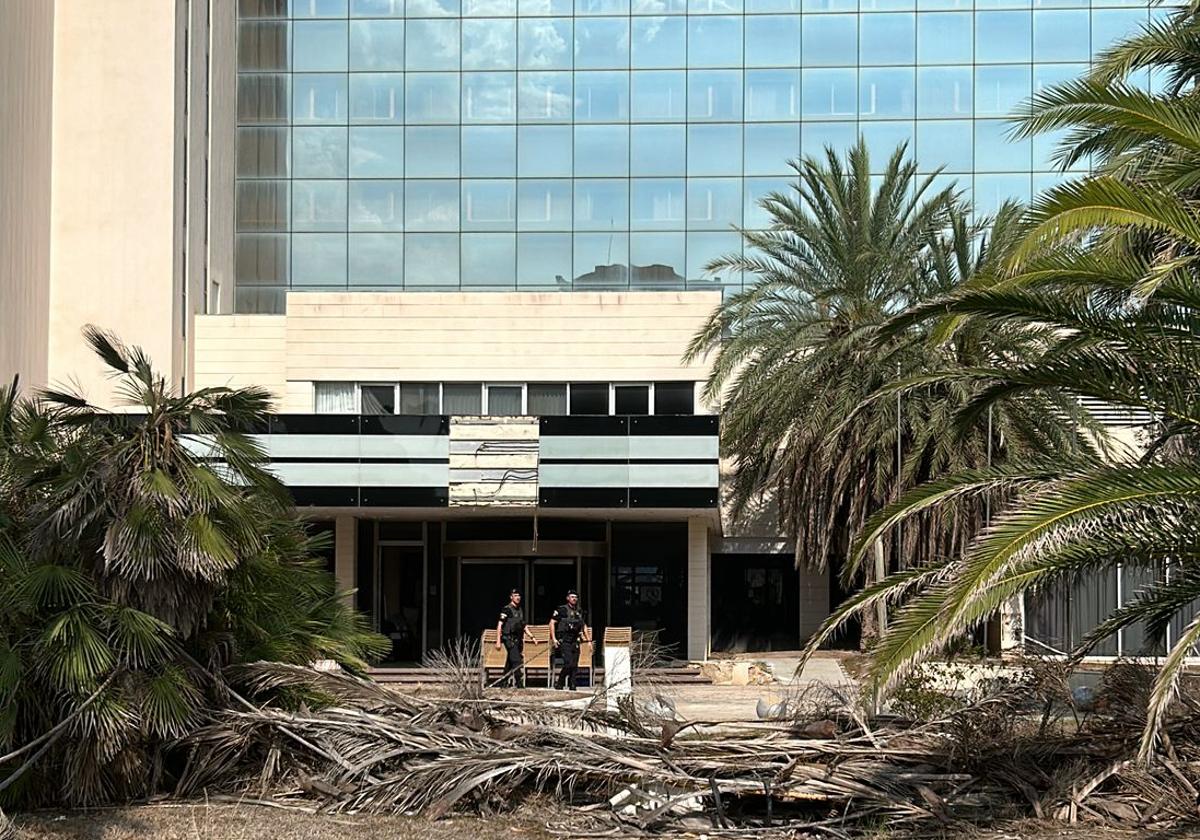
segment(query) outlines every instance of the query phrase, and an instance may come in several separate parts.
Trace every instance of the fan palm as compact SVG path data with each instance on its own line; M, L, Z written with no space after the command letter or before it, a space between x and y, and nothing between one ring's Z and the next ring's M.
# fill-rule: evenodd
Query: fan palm
M949 346L932 348L913 331L875 342L876 328L907 307L970 278L1008 247L1018 211L1007 207L993 226L998 245L985 239L983 226L970 224L951 187L935 192L932 176L919 179L902 146L892 156L875 186L867 151L861 142L844 160L834 151L793 165L798 179L792 194L772 193L761 202L773 221L766 231L744 232L747 253L717 259L708 269L741 271L753 277L744 290L731 296L712 316L690 345L689 358L715 354L705 397L722 403L723 450L732 461L733 515L737 517L766 492L775 495L784 531L796 541L796 562L821 567L845 555L853 533L902 489L957 468L984 464L990 452L999 459L1011 446L1063 446L1073 442L1058 424L1046 422L1053 398L1041 396L1007 408L988 423L961 430L950 421L968 393L952 384L940 392L910 392L900 413L894 400L858 407L884 384L949 364L975 363L1000 355L1024 358L1032 332L960 332ZM954 511L940 509L906 533L879 532L869 578L881 576L888 554L892 565L904 565L960 547L980 524L984 503L971 502Z
M262 423L269 396L258 389L208 389L176 396L140 349L126 347L107 333L89 328L86 338L118 379L118 392L134 413L105 413L74 393L46 392L37 400L18 398L16 386L0 390L0 627L0 753L9 751L9 776L0 775L0 791L6 800L88 802L153 793L161 780L165 745L198 723L220 692L220 668L232 662L261 656L299 664L330 656L357 667L381 643L333 591L332 580L314 561L301 522L288 510L285 491L264 468L264 456L246 433Z
M975 323L980 329L1033 328L1050 337L1037 357L983 365L942 376L942 381L973 382L981 386L960 414L963 421L1030 393L1056 394L1123 407L1152 418L1141 427L1142 451L1092 465L1051 460L954 478L916 489L873 520L859 537L849 565L863 564L873 538L913 515L1004 486L1018 500L964 551L862 593L827 623L825 633L877 599L908 598L873 654L869 672L874 690L885 693L911 667L992 614L1004 599L1117 565L1158 578L1086 637L1078 653L1134 622L1143 622L1151 644L1160 644L1168 626L1200 596L1200 463L1200 275L1200 205L1195 191L1200 135L1200 108L1194 88L1200 63L1200 23L1192 6L1104 53L1090 77L1043 93L1030 104L1017 130L1028 133L1069 128L1060 160L1068 164L1086 153L1097 157L1097 174L1047 191L1031 208L1023 241L1014 249L1010 272L988 285L965 287L896 319L885 334L948 315L950 324ZM1187 659L1200 639L1200 618L1189 614L1166 657L1151 695L1140 755L1149 757ZM1145 93L1128 82L1130 74L1150 69L1169 81L1162 93Z

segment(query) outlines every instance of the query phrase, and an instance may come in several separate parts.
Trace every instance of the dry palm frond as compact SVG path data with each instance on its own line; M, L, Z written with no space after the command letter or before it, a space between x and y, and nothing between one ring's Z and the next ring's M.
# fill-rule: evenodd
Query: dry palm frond
M917 725L881 716L868 726L862 713L829 691L795 697L809 713L783 721L735 723L681 722L647 717L630 698L613 710L598 702L566 705L511 697L427 698L394 693L350 676L258 665L246 667L246 682L260 691L301 690L331 699L335 704L318 711L287 712L272 708L227 710L181 742L190 756L177 790L186 796L206 792L269 796L274 803L352 812L446 814L454 810L508 807L534 793L548 794L644 831L671 825L690 827L701 817L728 828L764 825L765 818L794 829L852 830L880 823L915 829L1014 816L1086 813L1118 823L1135 814L1170 821L1186 816L1187 785L1200 785L1200 739L1187 719L1171 722L1173 762L1156 769L1136 767L1137 731L1118 716L1091 716L1073 730L1037 727L1044 687L1036 675L938 720ZM1111 686L1115 706L1148 687L1127 673Z

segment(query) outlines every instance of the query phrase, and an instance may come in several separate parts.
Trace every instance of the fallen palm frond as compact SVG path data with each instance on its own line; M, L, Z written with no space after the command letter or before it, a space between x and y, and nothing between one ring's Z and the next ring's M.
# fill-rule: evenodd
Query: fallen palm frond
M673 826L724 828L773 825L838 834L880 824L917 829L1032 815L1072 820L1087 817L1123 824L1167 823L1195 816L1195 792L1200 783L1200 730L1183 717L1169 726L1170 753L1148 770L1135 764L1139 727L1125 717L1138 705L1114 698L1112 713L1093 713L1075 727L1041 725L1041 685L1028 680L933 723L917 725L889 717L867 723L857 709L828 700L789 720L750 723L682 722L659 716L630 698L609 710L601 697L569 705L515 698L435 698L400 694L350 676L261 664L243 674L257 696L300 691L329 698L332 704L318 711L289 712L270 707L229 709L180 743L190 754L176 791L181 795L236 793L287 805L350 812L446 814L454 810L510 807L530 793L548 794L641 831ZM1145 691L1145 681L1114 679L1109 696ZM810 716L815 707L832 716L819 721Z

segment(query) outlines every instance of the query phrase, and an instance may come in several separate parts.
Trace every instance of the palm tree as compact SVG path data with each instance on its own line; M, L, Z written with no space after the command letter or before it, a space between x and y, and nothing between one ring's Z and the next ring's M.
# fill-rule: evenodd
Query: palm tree
M1150 697L1140 756L1150 757L1187 659L1200 640L1200 619L1189 612L1200 591L1200 332L1200 197L1196 190L1200 159L1200 106L1194 88L1200 66L1200 19L1194 5L1104 53L1089 77L1039 94L1023 112L1018 133L1070 129L1059 159L1065 164L1091 154L1099 165L1095 175L1048 190L1031 208L1022 242L1013 250L1009 273L977 287L965 287L896 319L892 330L939 318L984 329L1032 328L1048 336L1041 354L944 374L942 381L973 382L982 386L962 413L971 416L1031 393L1064 395L1136 410L1153 418L1143 426L1141 451L1094 464L1053 459L952 478L916 489L866 526L852 551L851 566L865 563L873 539L915 514L1005 487L1017 500L961 553L863 593L827 623L826 631L878 599L908 599L873 654L869 672L874 691L886 692L913 666L992 614L1005 599L1105 568L1140 569L1154 581L1085 638L1079 655L1123 627L1143 621L1151 644L1161 644L1167 627L1186 608L1186 625L1167 654ZM1168 80L1162 93L1147 93L1130 82L1131 75L1149 70Z
M962 430L949 421L968 395L954 384L942 392L912 392L900 416L894 399L859 408L875 391L899 378L1003 354L1024 357L1030 333L959 333L950 346L931 349L914 330L876 342L877 327L909 306L971 278L1008 245L1017 210L1007 207L993 226L1001 245L988 244L981 225L972 225L951 187L934 192L932 176L920 179L903 146L893 154L877 186L873 184L867 150L861 142L843 160L835 151L793 165L798 178L793 194L771 194L761 202L773 221L768 231L743 232L747 253L720 258L707 268L747 273L754 280L720 306L692 341L687 358L715 354L705 397L722 403L722 447L732 460L733 514L737 518L766 493L775 495L783 528L796 542L796 562L822 567L846 555L852 535L902 489L955 469L984 464L991 449L996 459L1025 444L1059 446L1074 442L1045 413L1053 398L1025 402L997 415L991 428L982 421ZM879 533L865 579L879 579L888 564L905 566L961 547L981 523L985 502L932 512L919 528ZM867 616L863 635L874 631Z
M153 793L160 783L165 745L199 723L224 694L222 667L261 656L298 664L329 656L358 668L382 643L334 592L332 580L315 562L302 524L288 508L286 492L264 468L264 455L247 434L263 421L270 400L263 390L214 388L176 396L144 354L91 327L86 339L118 378L118 394L136 413L106 413L72 392L44 392L39 399L19 399L15 384L0 391L0 638L0 750L11 772L0 778L0 795L6 801L94 802Z

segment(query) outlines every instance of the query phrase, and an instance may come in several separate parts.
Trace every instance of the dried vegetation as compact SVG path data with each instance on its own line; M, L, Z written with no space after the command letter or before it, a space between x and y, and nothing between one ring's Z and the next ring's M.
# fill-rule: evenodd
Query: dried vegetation
M1021 678L962 699L937 720L915 722L896 715L869 715L850 697L823 686L789 696L780 720L739 723L678 720L662 694L628 697L610 710L599 693L570 704L483 690L465 680L442 697L400 693L353 677L284 666L250 666L243 676L255 699L307 696L310 704L290 713L267 701L228 709L179 744L188 757L175 786L179 797L221 797L342 813L417 814L433 819L455 812L495 813L511 810L532 796L552 797L613 837L676 829L719 831L721 836L785 829L804 835L849 837L877 831L957 834L972 826L1028 817L1145 829L1178 826L1196 819L1200 785L1200 693L1185 685L1162 748L1148 767L1135 761L1153 672L1131 664L1111 669L1084 709L1068 689L1063 666L1032 663Z

